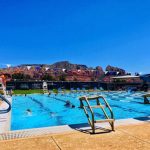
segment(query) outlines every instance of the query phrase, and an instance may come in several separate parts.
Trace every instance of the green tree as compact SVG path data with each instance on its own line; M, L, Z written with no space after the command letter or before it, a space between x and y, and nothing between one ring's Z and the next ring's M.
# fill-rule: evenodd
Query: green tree
M66 81L66 75L63 74L59 76L59 81Z
M12 75L12 79L16 79L25 80L31 79L31 76L27 74L19 73L15 73Z
M31 79L31 76L27 74L25 74L24 77L24 79L28 80Z
M53 81L55 80L51 75L47 74L45 74L42 78L42 80Z
M20 73L16 73L12 75L12 79L24 79L24 74Z

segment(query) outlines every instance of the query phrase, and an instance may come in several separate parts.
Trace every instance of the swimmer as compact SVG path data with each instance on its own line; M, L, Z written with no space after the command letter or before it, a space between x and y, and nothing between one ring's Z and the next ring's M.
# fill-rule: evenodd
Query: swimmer
M49 97L51 94L51 92L49 92L48 95Z
M56 113L52 112L50 112L50 116L53 117L57 116L56 115Z
M72 108L75 108L75 105L72 105Z
M63 106L70 107L71 105L71 104L69 100L67 100L65 105Z
M64 106L72 108L75 108L75 105L71 104L72 103L68 100L67 100L65 105Z
M32 113L33 112L29 109L26 110L27 115L31 115Z

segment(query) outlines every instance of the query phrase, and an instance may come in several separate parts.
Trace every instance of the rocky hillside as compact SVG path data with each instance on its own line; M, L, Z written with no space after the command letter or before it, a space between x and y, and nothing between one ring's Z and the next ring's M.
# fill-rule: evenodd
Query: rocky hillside
M51 70L52 69L56 69L54 68L63 69L71 70L78 69L87 69L89 68L85 65L73 64L69 63L71 62L65 61L60 61L62 62L57 62L49 66Z
M5 75L7 76L7 79L12 80L16 79L25 80L47 80L52 81L50 80L59 81L99 81L99 80L103 81L103 79L105 80L109 80L108 77L108 75L105 75L105 72L106 71L113 71L120 72L121 75L124 75L126 73L125 70L124 70L120 68L111 66L107 66L105 70L100 66L95 67L95 68L85 66L87 65L77 64L73 64L67 61L60 61L62 62L57 62L53 64L28 64L20 65L15 67L5 68L0 70L0 75L4 74Z
M49 67L49 69L57 69L55 68L60 69L65 69L69 70L78 69L87 69L89 68L85 65L77 64L73 64L68 61L59 61L61 62L57 62L53 64L25 64L17 66L19 67L27 67L28 66L35 67L39 66L37 67Z
M106 67L106 71L113 71L118 72L122 75L123 75L127 72L125 70L117 67L114 67L109 65Z

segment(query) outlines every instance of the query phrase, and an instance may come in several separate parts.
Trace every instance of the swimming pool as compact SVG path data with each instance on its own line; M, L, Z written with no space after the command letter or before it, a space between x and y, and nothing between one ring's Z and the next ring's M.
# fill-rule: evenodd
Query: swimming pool
M147 105L143 104L143 99L141 96L142 93L134 93L132 94L124 92L100 92L98 93L94 92L92 93L73 93L61 94L61 93L56 95L52 94L49 96L45 94L44 95L40 94L35 94L24 96L13 96L12 107L11 126L11 130L15 130L35 128L54 126L75 124L86 123L88 122L86 117L83 111L83 109L79 108L80 104L79 99L80 96L87 95L102 95L106 98L112 109L114 113L115 119L135 118L138 117L150 116L150 105ZM103 114L100 110L95 110L94 112L96 117L99 118L104 118ZM65 101L69 100L75 107L76 108L67 107Z

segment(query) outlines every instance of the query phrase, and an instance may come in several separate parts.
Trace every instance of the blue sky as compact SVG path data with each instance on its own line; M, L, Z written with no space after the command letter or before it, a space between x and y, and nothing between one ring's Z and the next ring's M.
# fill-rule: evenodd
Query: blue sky
M67 60L73 63L85 64L89 66L95 66L99 65L105 68L108 64L120 67L132 72L139 72L148 73L150 68L150 13L150 0L104 0L106 1L98 0L24 0L0 0L0 67L4 64L14 64L12 65L28 63L46 63L50 64L59 61Z

